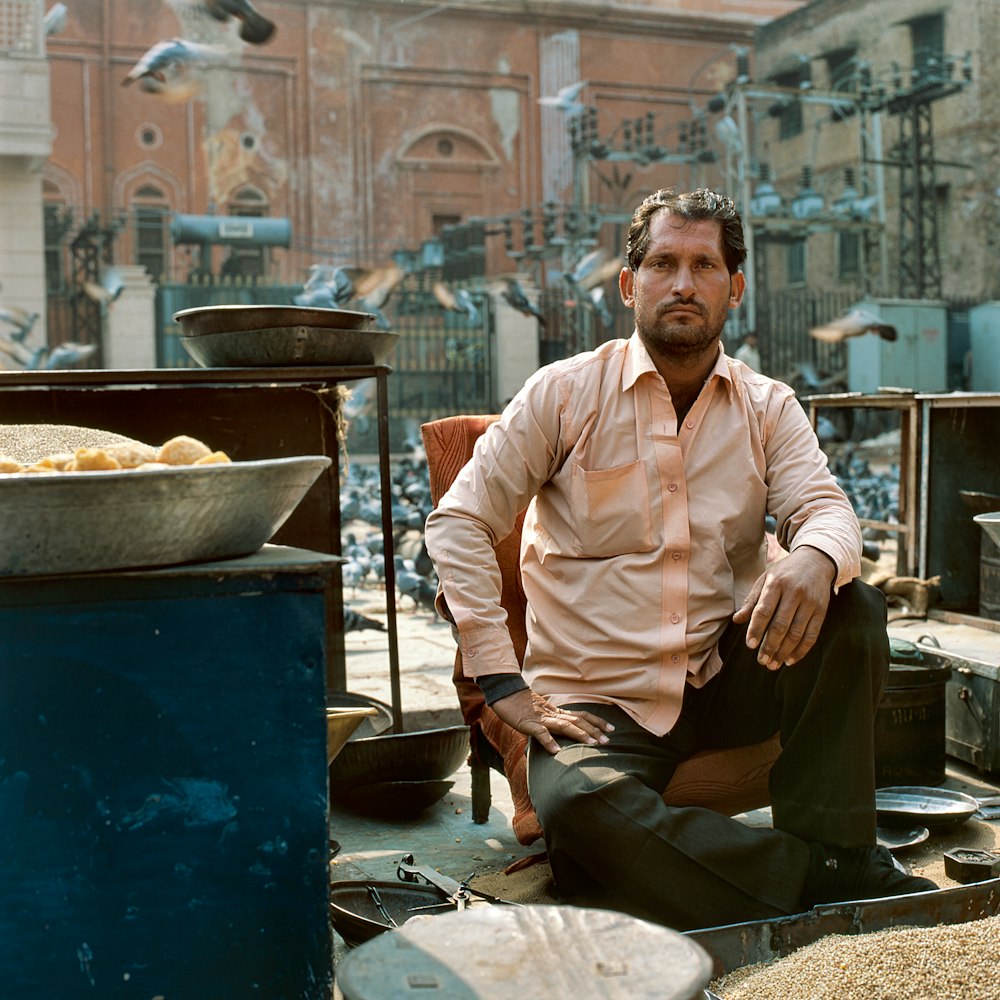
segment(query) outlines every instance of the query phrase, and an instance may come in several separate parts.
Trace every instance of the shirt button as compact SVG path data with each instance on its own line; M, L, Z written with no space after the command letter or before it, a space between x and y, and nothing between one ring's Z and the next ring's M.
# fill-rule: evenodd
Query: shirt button
M671 623L676 624L680 621L679 615L675 613L670 616Z
M678 488L676 483L670 483L668 486L668 491L671 492L675 492Z
M672 662L675 663L679 663L681 658L679 654L673 654L671 657Z
M681 559L681 553L677 551L675 551L671 553L671 556L674 561Z
M690 429L694 427L694 425L693 421L689 420L685 422L685 426Z

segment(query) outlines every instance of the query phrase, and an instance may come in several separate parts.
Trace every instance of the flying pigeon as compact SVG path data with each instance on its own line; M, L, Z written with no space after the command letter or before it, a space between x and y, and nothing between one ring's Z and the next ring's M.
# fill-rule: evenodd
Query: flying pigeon
M383 267L371 269L357 269L357 276L352 278L356 297L354 304L359 310L376 315L376 328L388 331L392 326L382 311L392 293L405 276L405 271L394 264Z
M590 289L587 293L584 302L597 316L602 325L608 330L612 327L614 319L607 301L606 289L599 285Z
M351 269L316 264L311 267L309 276L300 293L293 298L294 303L301 306L325 308L341 308L355 295L355 288L349 273Z
M239 33L242 40L252 44L264 44L271 38L276 29L276 24L257 11L249 0L204 0L204 7L210 15L218 21L224 22L233 16L241 22Z
M184 71L192 64L220 62L224 59L224 52L218 47L191 42L176 37L168 41L161 41L147 50L122 81L123 87L139 80L146 90L157 91L166 86L170 78Z
M61 369L74 367L77 363L88 358L96 352L97 346L93 344L83 344L71 342L65 342L51 349L48 353L43 366L47 370Z
M0 305L0 321L14 327L14 331L6 334L9 339L18 343L23 343L39 318L39 312L30 312L15 306L6 306Z
M503 299L516 310L527 316L534 316L543 329L546 324L545 317L540 308L529 300L524 290L516 278L505 277L506 288L501 294Z
M896 328L886 323L878 316L860 307L855 307L842 316L824 325L809 330L811 336L820 341L830 343L838 343L848 338L871 332L877 333L883 340L894 341L899 337Z
M613 276L617 277L621 270L621 260L612 256L608 250L601 246L588 253L569 271L563 272L563 278L576 295L585 296L588 291L602 284Z
M557 109L565 112L571 117L581 114L585 110L585 106L579 100L579 96L588 81L579 81L573 84L560 88L555 96L542 96L536 100L539 104Z
M45 14L42 22L44 35L47 37L60 32L65 29L68 18L68 10L65 4L60 2L55 4Z
M465 315L470 324L477 325L481 322L481 315L478 307L468 291L461 288L453 292L442 282L435 282L432 288L433 293L439 304L446 310Z
M87 281L83 282L83 289L89 298L103 306L110 305L121 295L124 289L124 282L120 271L115 268L108 268L103 274L100 282Z
M27 370L33 370L38 368L41 359L47 350L45 346L30 348L21 342L0 337L0 351L15 361Z

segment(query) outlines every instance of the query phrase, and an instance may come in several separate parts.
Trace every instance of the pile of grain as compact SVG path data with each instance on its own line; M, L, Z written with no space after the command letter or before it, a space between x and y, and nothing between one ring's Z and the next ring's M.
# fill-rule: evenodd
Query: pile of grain
M49 455L57 453L72 453L78 448L99 448L114 444L134 443L133 439L107 431L70 425L44 424L0 424L0 454L26 465L30 465Z
M773 963L740 970L712 984L711 989L724 1000L968 1000L1000 996L1000 980L997 957L1000 953L1000 915L963 923L929 928L896 927L868 935L830 935Z

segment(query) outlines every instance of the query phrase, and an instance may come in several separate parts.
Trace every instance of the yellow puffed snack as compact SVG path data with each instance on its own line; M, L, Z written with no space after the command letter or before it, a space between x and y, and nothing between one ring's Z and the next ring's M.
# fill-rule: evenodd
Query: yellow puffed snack
M46 456L33 464L33 468L37 471L64 471L74 461L75 457L74 453L59 453Z
M108 445L103 450L110 456L117 460L123 469L132 469L156 460L158 451L155 447L138 442Z
M64 471L107 471L120 470L122 466L117 459L110 455L103 449L77 448L74 459L64 467Z
M211 454L211 449L199 440L183 435L172 438L163 444L156 455L155 460L170 465L184 465L193 464L202 458Z
M198 465L217 464L230 463L231 459L225 452L219 451L215 451L197 460L194 464Z
M146 462L136 467L134 471L154 471L168 469L172 467L165 463L154 461Z
M24 470L24 466L20 463L6 456L0 455L0 473L18 473Z

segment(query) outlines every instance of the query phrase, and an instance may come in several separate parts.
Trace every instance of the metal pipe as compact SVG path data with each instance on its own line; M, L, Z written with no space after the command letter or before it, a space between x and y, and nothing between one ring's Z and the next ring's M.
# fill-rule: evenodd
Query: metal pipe
M747 164L749 153L749 131L747 119L747 103L744 88L738 87L737 92L736 111L741 147L737 154L737 179L741 214L743 218L746 253L744 268L746 287L744 298L745 306L746 330L755 330L757 326L756 317L756 253L752 219L750 217L750 179Z

